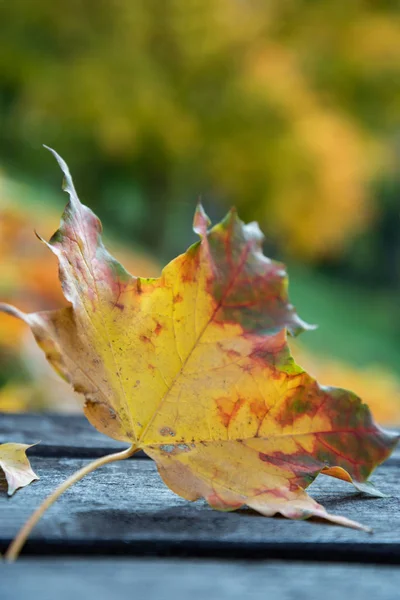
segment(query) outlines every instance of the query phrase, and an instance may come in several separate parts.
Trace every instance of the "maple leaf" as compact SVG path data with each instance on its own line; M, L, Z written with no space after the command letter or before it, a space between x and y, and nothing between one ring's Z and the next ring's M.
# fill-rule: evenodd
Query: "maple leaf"
M0 468L4 471L8 486L8 495L12 496L17 489L27 486L33 481L39 479L32 469L29 460L26 455L26 450L32 446L19 443L5 443L0 445Z
M372 420L368 407L353 393L337 388L322 387L292 360L287 344L286 331L295 334L307 328L288 300L285 267L263 256L262 235L256 223L244 224L233 209L222 222L212 228L201 206L196 210L193 228L201 239L165 267L159 278L132 277L106 250L102 242L100 221L78 198L66 163L53 151L65 175L65 188L70 197L59 229L47 245L58 256L63 293L71 305L60 310L26 314L5 305L2 309L26 321L53 367L86 398L85 415L96 428L112 438L130 443L133 449L142 449L156 462L162 479L174 492L191 501L203 497L213 508L230 511L246 505L267 516L279 513L290 518L322 517L345 525L362 527L342 517L330 515L303 490L321 473L349 481L360 488L373 491L366 481L375 467L389 456L399 437L381 430Z

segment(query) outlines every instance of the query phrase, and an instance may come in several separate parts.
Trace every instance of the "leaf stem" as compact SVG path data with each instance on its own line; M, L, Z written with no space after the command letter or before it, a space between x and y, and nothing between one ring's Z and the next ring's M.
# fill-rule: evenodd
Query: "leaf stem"
M90 463L81 469L77 471L56 488L44 501L29 518L20 530L6 552L4 558L6 562L11 562L15 561L31 532L37 523L50 506L69 488L75 483L82 479L86 475L92 472L102 466L110 463L126 459L139 450L136 445L132 445L131 447L121 452L107 455L96 460Z

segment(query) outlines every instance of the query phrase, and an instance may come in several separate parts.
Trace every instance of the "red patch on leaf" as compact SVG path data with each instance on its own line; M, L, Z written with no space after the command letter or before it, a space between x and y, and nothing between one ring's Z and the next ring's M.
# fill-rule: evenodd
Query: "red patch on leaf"
M243 504L243 502L228 502L225 497L223 500L214 489L213 492L209 494L206 498L207 502L213 507L216 508L218 507L225 510L227 506L231 507L232 509L236 509L240 508Z
M161 332L163 329L163 327L158 321L157 324L154 330L154 333L158 336Z
M259 427L260 427L268 411L268 409L266 406L264 401L260 399L257 399L250 402L250 411L257 419L259 423Z
M223 425L227 428L229 427L230 423L235 417L245 402L246 401L242 398L237 399L236 401L230 398L218 398L216 402L218 410L218 415Z
M233 349L228 349L226 352L228 356L232 359L233 359L237 358L241 356L240 352L237 351Z
M181 281L184 283L192 283L196 281L199 268L199 248L197 247L196 249L192 248L187 251L186 255L181 257L180 272Z
M273 459L272 461L271 456L261 452L259 452L258 456L261 461L270 463L272 462L273 464Z
M191 272L187 271L182 274L181 279L183 283L194 283L196 280L195 274Z

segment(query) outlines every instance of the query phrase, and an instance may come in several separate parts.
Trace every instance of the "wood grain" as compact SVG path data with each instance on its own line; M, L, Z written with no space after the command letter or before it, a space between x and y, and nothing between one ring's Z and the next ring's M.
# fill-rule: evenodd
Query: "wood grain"
M301 563L294 564L278 561L258 562L242 561L230 562L226 561L159 559L120 559L40 560L22 560L14 565L0 566L2 600L72 600L110 600L116 598L143 598L147 600L175 600L180 597L192 600L267 600L335 600L351 596L352 600L364 600L369 597L381 600L395 600L400 588L400 572L396 567L335 564Z
M37 442L41 442L30 451L30 456L58 456L95 457L101 456L108 452L126 448L127 445L111 439L96 430L83 415L65 415L46 413L35 414L31 413L17 414L2 413L0 417L0 444L9 441L31 444Z
M317 521L309 522L290 521L282 518L265 518L249 510L226 513L213 511L203 502L189 503L173 494L161 481L153 461L132 459L106 466L75 485L49 510L32 534L21 559L14 565L0 565L2 600L71 600L89 599L106 600L121 597L143 597L149 600L167 600L185 597L195 600L275 599L280 600L334 600L351 594L352 600L364 600L368 597L389 600L397 597L400 586L400 571L395 567L400 561L400 454L399 450L374 475L375 484L391 497L374 500L355 492L351 485L321 476L310 488L311 494L331 511L359 521L374 528L372 535ZM69 475L92 459L125 447L99 433L81 416L41 415L0 415L0 441L41 442L29 451L33 468L42 478L9 499L4 491L0 493L0 550L4 551L22 524L47 495Z
M87 554L109 554L203 556L247 558L282 558L302 560L340 560L365 562L398 563L400 559L400 467L394 464L381 467L376 474L375 480L380 489L393 496L381 499L365 497L354 491L351 485L322 476L309 488L313 496L331 512L347 516L374 528L372 535L321 522L290 521L282 518L265 518L249 510L226 513L214 511L201 501L190 503L173 494L160 480L153 462L149 460L129 460L109 465L90 475L70 489L46 514L32 535L26 549L28 553ZM0 528L0 544L3 550L29 515L60 482L88 461L84 459L68 458L34 457L31 464L42 479L19 491L10 499L4 494L0 496L1 523Z

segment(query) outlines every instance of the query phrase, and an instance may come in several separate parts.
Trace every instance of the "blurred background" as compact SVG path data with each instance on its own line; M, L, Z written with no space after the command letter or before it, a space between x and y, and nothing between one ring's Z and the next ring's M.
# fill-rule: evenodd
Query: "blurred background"
M199 194L214 222L235 204L244 220L258 220L266 236L265 252L289 265L291 298L303 318L320 326L291 344L296 359L323 383L352 388L369 403L379 423L400 424L400 4L398 0L113 0L34 0L0 1L0 298L30 311L63 305L54 257L35 239L33 228L46 238L56 230L66 198L60 190L61 176L53 157L41 147L43 143L55 148L69 163L80 198L102 218L109 247L134 275L158 275L161 266L192 243L191 220ZM24 326L3 314L0 318L0 410L80 410L80 402L47 366Z

